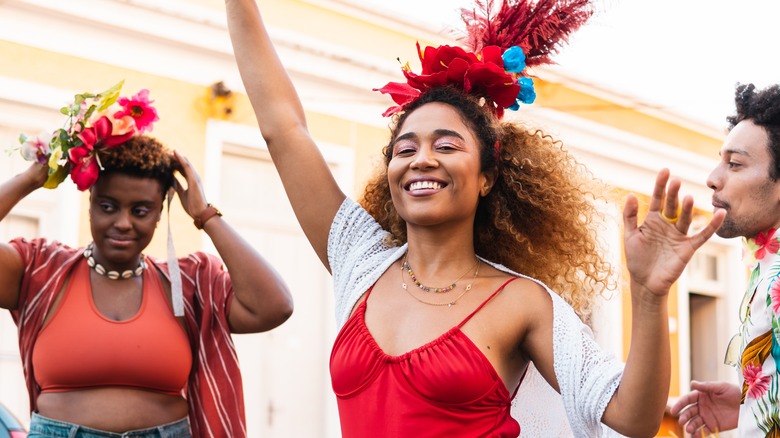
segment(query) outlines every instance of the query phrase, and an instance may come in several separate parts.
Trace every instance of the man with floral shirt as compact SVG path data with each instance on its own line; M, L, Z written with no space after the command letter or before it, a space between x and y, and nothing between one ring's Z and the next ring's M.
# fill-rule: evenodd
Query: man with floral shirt
M723 382L691 382L692 392L681 397L671 410L688 432L700 436L737 428L739 436L748 437L780 436L780 310L780 185L780 85L772 85L760 91L751 84L737 86L735 99L737 114L728 118L730 131L720 151L720 161L706 182L713 191L712 203L715 209L726 209L727 215L717 234L723 238L744 237L744 258L752 272L739 310L740 328L728 346L725 362L740 370L742 385L738 386Z

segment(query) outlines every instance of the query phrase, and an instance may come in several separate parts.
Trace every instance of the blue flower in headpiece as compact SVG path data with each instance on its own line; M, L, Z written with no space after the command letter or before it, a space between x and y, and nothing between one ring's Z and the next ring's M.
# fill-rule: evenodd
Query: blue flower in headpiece
M520 73L525 69L526 65L525 61L526 57L522 49L518 46L513 46L508 49L503 53L502 57L504 64L505 71L515 73Z
M518 79L518 84L521 87L515 102L510 107L506 108L513 111L518 111L521 102L527 104L531 104L535 101L536 95L534 88L533 78L523 76Z
M535 101L536 95L534 88L533 78L528 77L519 77L518 83L521 87L520 91L517 98L519 101L527 104L531 104Z

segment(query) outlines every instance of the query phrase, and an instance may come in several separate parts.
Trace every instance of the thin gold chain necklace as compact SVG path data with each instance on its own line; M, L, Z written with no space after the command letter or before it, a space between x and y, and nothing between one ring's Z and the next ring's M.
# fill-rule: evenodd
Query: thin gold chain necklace
M402 287L410 296L419 302L427 305L436 306L444 306L451 307L472 288L472 284L477 278L481 261L478 258L474 275L471 281L465 288L463 292L452 300L448 302L441 303L437 303L426 301L414 295L408 288L404 278L404 273L405 267L402 265L401 270Z
M412 269L408 263L408 252L404 257L401 269L406 270L413 283L424 292L432 292L436 294L442 293L446 293L452 290L457 286L457 282L459 281L479 264L479 259L477 259L477 263L461 275L449 285L444 287L430 287L425 285L418 281ZM406 283L402 283L402 287L407 288Z

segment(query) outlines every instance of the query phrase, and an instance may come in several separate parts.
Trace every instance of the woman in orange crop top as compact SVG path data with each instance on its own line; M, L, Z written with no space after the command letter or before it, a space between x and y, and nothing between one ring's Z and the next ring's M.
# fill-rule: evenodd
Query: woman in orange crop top
M631 349L625 366L600 350L577 315L587 318L596 293L609 283L610 268L599 250L597 192L592 176L554 139L539 129L502 119L503 113L534 101L534 80L525 66L544 65L566 37L593 13L588 1L546 0L481 1L464 10L468 47L418 47L422 73L405 63L404 82L390 83L378 90L391 95L395 104L384 113L393 117L381 168L369 182L359 205L345 197L308 130L300 99L269 38L255 0L226 0L228 25L239 69L264 139L302 227L321 260L333 275L339 331L332 351L330 369L344 437L516 437L523 426L510 413L514 395L533 364L549 386L559 392L575 437L601 436L601 423L628 436L652 436L659 428L667 400L671 370L667 300L669 290L694 253L724 220L720 211L699 234L687 236L693 213L693 199L678 197L680 185L665 169L657 175L647 217L638 225L638 198L629 196L624 209L625 245L633 305ZM552 430L540 430L525 436L561 436Z
M0 248L0 307L10 309L19 330L21 352L32 412L30 436L89 436L184 437L195 436L242 437L246 435L240 374L230 334L267 331L283 323L292 313L292 300L285 284L271 266L221 218L221 213L206 201L200 179L187 159L145 134L158 118L145 89L131 97L118 97L121 84L101 94L75 96L78 104L64 108L69 117L65 127L49 137L27 139L20 149L25 158L35 161L28 169L0 186L0 218L4 218L21 199L40 187L54 188L69 175L79 190L89 190L89 216L92 244L77 249L43 239L16 239ZM184 209L211 238L222 260L201 252L177 260L170 250L167 262L142 254L154 236L169 188L174 188ZM178 171L186 182L179 182L173 172Z

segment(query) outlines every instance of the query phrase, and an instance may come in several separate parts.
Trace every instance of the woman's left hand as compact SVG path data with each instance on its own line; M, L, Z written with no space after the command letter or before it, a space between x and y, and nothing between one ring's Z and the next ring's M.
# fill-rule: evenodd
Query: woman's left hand
M680 180L670 178L669 169L663 169L658 173L647 216L641 225L637 227L638 199L632 194L627 198L623 214L624 224L624 242L627 264L632 283L656 295L666 295L673 284L679 277L697 249L709 239L721 225L725 217L725 211L721 210L716 211L707 226L696 234L689 236L688 231L693 218L693 198L687 195L681 202L679 198Z
M233 333L252 333L266 331L278 326L290 317L293 308L292 297L285 282L275 270L260 254L254 246L247 241L225 221L208 221L212 223L217 222L220 226L212 226L206 231L229 274L234 293L229 309L228 322ZM200 178L191 163L182 155L174 150L176 169L184 176L187 185L186 189L177 179L174 185L186 212L193 218L202 214L207 207L206 198Z
M206 198L200 178L188 159L177 151L173 151L174 168L179 171L185 179L186 187L184 187L178 179L174 178L174 182L173 186L176 191L187 214L194 218L198 214L204 211L207 206Z

